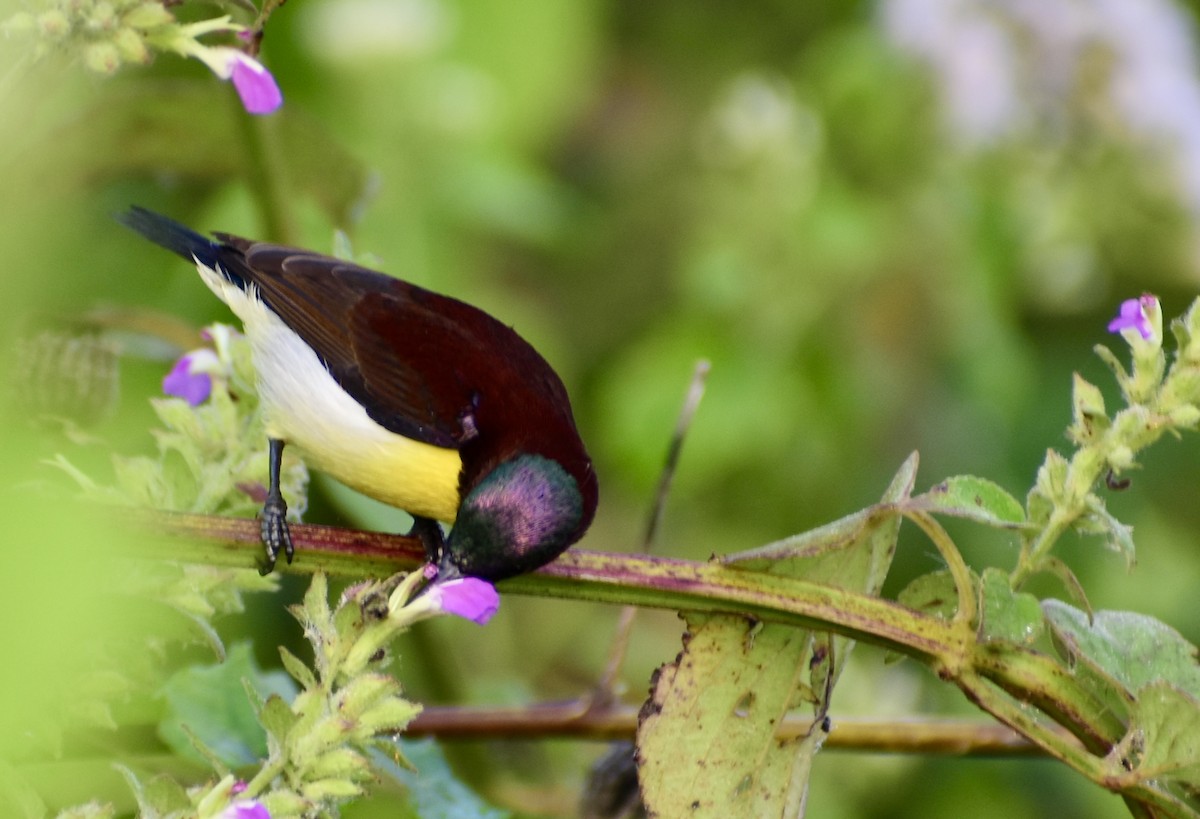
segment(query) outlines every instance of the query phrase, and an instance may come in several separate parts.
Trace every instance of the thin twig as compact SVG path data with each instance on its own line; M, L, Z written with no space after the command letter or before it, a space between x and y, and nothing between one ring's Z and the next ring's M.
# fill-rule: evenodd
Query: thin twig
M586 701L576 700L515 707L427 707L406 729L406 737L435 736L442 740L493 739L518 739L562 737L603 741L633 738L637 727L638 708L620 704L597 709ZM1008 727L997 723L963 719L912 719L886 720L855 718L834 718L826 748L867 752L985 756L1045 756L1045 751ZM792 715L782 721L776 737L788 739L805 735L811 729L812 719ZM1079 743L1064 730L1054 728L1055 733L1067 746Z

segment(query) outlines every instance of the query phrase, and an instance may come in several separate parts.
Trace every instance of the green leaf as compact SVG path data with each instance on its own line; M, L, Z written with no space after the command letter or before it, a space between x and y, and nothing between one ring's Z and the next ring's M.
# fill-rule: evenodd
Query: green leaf
M1047 556L1041 561L1040 569L1057 577L1063 584L1073 604L1082 608L1090 618L1094 613L1093 609L1080 582L1071 569L1060 559L1054 556Z
M1044 631L1044 616L1038 600L1031 594L1013 591L1010 585L1008 573L990 566L983 572L979 588L981 621L979 627L980 639L985 640L1002 640L1025 646L1031 645L1039 639Z
M1067 432L1072 442L1080 447L1093 441L1111 425L1106 414L1103 396L1099 389L1077 373L1074 375L1072 400L1073 412L1073 423Z
M1183 785L1193 798L1200 793L1200 702L1194 697L1163 681L1158 681L1138 690L1129 735L1138 747L1133 749L1133 771L1144 780L1166 781Z
M251 764L266 756L266 738L243 688L243 679L248 679L259 692L289 697L296 691L289 677L279 672L263 674L253 662L250 644L242 643L233 647L225 663L211 667L195 666L177 672L164 686L163 694L167 704L167 712L159 726L160 737L177 752L192 759L203 759L192 746L184 729L185 725L214 753L230 767Z
M305 689L315 688L317 684L315 677L311 669L300 659L284 646L280 645L279 650L282 663L286 671Z
M425 819L506 819L510 814L487 805L455 776L445 758L439 745L432 739L419 740L390 740L388 751L376 750L371 753L373 766L383 776L403 785L408 791L414 815Z
M831 584L844 588L876 593L881 588L894 553L900 518L896 505L908 498L915 480L918 458L914 452L902 465L879 503L813 530L751 550L724 557L721 562L738 567Z
M1130 693L1159 680L1169 683L1200 700L1200 668L1197 648L1171 627L1149 616L1132 612L1098 611L1090 623L1087 614L1060 601L1047 599L1041 604L1056 643L1068 660L1093 665L1121 683Z
M1096 345L1092 348L1095 353L1109 368L1113 373L1116 379L1123 389L1129 380L1129 376L1123 364L1109 348L1103 345Z
M258 715L259 722L266 731L268 736L280 744L283 744L299 718L283 698L277 695L271 695L266 700Z
M997 528L1018 528L1026 522L1024 510L1020 503L999 485L989 480L969 475L950 477L911 501L911 505L936 514L944 514L968 519Z
M151 778L144 786L144 791L147 801L162 813L166 814L189 809L192 804L185 789L173 779L165 775L159 775Z
M900 604L923 613L936 615L944 619L950 619L957 610L957 591L952 574L948 570L942 569L915 578L897 595L897 600ZM973 575L973 579L977 582L978 578Z
M1081 532L1104 535L1107 539L1107 545L1126 559L1127 568L1132 568L1136 561L1136 552L1132 534L1132 527L1116 519L1107 509L1103 501L1095 495L1089 495L1087 502L1088 512L1074 525Z
M899 506L908 499L915 481L919 457L914 452L900 467L879 503L815 530L747 552L727 557L723 561L744 569L755 569L771 574L804 579L875 595L879 594L893 559L901 521ZM825 701L853 649L854 641L839 636L829 637L818 636L812 650L822 660L809 667L809 682L818 706L817 713L822 715L829 704Z
M228 775L230 771L225 761L212 749L207 746L200 737L185 724L181 726L189 741L191 747L210 767L220 778Z
M775 729L796 698L800 661L810 652L811 638L804 630L757 622L741 616L685 614L688 624L683 650L675 662L661 667L656 674L650 700L643 709L637 736L640 781L645 802L652 815L710 817L783 815L785 806L802 799L808 780L793 778L793 764L802 739L776 740Z
M138 806L138 816L142 819L154 819L178 811L184 811L192 806L185 790L177 783L165 776L156 776L143 783L131 769L118 763L113 765L123 777L133 792Z

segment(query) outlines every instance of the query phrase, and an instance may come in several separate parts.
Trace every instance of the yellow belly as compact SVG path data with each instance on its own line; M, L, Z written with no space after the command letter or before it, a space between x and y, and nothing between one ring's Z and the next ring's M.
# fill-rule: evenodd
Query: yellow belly
M308 465L328 474L357 491L415 515L451 523L455 520L459 504L458 484L461 462L458 452L414 441L378 428L390 439L364 439L342 434L330 436L312 434L314 428L291 423L300 419L292 418L277 426L282 439L296 446Z

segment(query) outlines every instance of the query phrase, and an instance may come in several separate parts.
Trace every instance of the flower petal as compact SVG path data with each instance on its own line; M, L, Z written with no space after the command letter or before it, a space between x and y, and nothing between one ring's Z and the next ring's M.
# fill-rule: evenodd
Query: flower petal
M231 804L220 815L220 819L271 819L270 814L266 807L254 800L248 800Z
M256 60L238 51L232 66L231 80L240 97L245 108L251 114L268 114L282 106L282 94L271 73Z
M165 394L182 398L194 407L207 401L212 389L212 377L206 372L194 368L194 362L197 356L198 351L181 357L163 380L162 389Z
M436 582L427 592L435 606L445 612L469 619L481 625L487 623L497 611L499 606L499 596L493 585L481 579L470 577L459 577L440 583Z
M1152 308L1155 296L1143 296L1136 299L1130 299L1123 301L1120 307L1118 316L1108 323L1107 328L1109 332L1118 333L1126 329L1136 329L1143 339L1149 340L1153 334L1153 329L1147 314L1147 309Z

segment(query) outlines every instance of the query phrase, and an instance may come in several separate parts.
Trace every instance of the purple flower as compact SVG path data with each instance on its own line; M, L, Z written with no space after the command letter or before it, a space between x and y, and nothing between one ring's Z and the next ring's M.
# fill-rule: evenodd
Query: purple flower
M271 73L257 61L241 52L236 52L241 56L233 63L231 80L240 97L245 108L250 114L268 114L282 106L282 94Z
M493 585L481 579L470 577L460 577L441 582L435 581L427 590L424 595L433 607L447 613L462 617L482 625L488 622L497 611L499 606L499 597Z
M248 800L233 803L219 814L219 819L271 819L270 813L265 806L255 800Z
M1126 300L1121 304L1118 316L1107 325L1108 332L1119 333L1126 329L1136 329L1143 339L1148 340L1154 336L1154 330L1148 314L1157 305L1156 296L1144 295L1139 298Z
M269 114L282 105L282 94L272 75L261 63L238 49L227 47L205 47L194 55L203 60L218 77L224 80L231 80L247 111L252 114Z
M181 357L163 380L162 389L165 394L182 398L194 407L207 401L212 389L212 373L219 364L216 354L206 348L191 352Z

